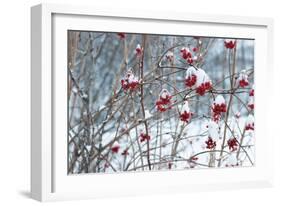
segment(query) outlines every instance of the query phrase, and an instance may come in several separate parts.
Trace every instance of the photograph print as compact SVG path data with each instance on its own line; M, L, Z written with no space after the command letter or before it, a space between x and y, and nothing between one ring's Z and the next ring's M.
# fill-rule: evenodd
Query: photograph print
M254 166L255 162L254 85L254 39L226 38L220 37L141 34L118 32L84 31L69 30L67 36L67 77L68 135L65 140L68 146L67 151L68 158L67 167L67 174L105 173L181 170L211 168L229 168Z

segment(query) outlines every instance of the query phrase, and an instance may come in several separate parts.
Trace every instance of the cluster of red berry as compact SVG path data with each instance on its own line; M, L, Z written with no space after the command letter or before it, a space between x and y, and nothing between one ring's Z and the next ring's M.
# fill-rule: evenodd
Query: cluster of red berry
M223 112L224 114L227 110L227 109L224 97L222 95L218 95L213 103L211 110L212 108L212 117L213 121L218 122L220 119Z
M224 41L224 44L227 49L234 49L236 45L236 41L235 41L229 40L231 41Z
M232 138L230 138L227 142L230 152L231 150L232 152L237 150L238 146L238 143L236 138L234 137Z
M210 137L209 136L207 141L205 141L205 142L207 146L205 147L208 149L214 149L216 146L216 141L215 141Z
M156 102L156 106L158 111L163 112L164 112L172 108L171 103L172 105L172 100L171 102L172 97L170 93L167 91L169 90L163 89L160 94L158 100Z
M140 135L140 142L149 141L151 137L150 136L150 135L142 133Z

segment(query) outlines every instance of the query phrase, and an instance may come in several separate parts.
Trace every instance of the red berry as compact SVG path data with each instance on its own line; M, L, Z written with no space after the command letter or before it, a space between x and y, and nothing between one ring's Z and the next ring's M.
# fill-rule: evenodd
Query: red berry
M172 103L171 101L172 97L169 92L165 89L163 89L160 94L159 97L159 98L156 102L156 106L158 111L163 112L164 112L169 109L171 109L171 105Z
M251 89L249 95L250 96L254 96L254 89Z
M138 89L139 83L138 79L134 77L134 76L131 70L129 70L126 75L121 81L121 85L122 89L126 91L128 90L133 91L137 89Z
M140 142L149 141L150 139L150 135L142 133L141 132L140 138Z
M118 152L120 148L120 146L118 145L113 145L111 148L112 153L118 153Z
M232 152L237 150L238 144L237 139L236 138L232 138L228 140L227 143L230 151L231 149Z
M226 111L226 104L225 103L219 104L214 103L212 109L213 113L218 114L225 113Z
M180 120L184 122L189 122L190 118L192 117L192 113L190 111L189 113L186 111L184 111L184 112L180 114Z
M197 161L198 159L198 157L192 157L191 160L193 161Z
M254 104L248 104L248 107L252 110L254 110Z
M129 149L125 149L121 154L121 155L125 156L129 155L128 150Z
M197 79L196 75L192 74L192 75L187 77L185 80L185 84L187 87L191 87L195 85Z
M196 93L197 93L201 96L203 96L207 90L210 90L212 85L211 86L211 82L207 81L209 82L202 83L199 87L196 88Z
M192 58L192 55L188 48L184 47L185 48L182 48L180 52L181 52L182 58L185 59Z
M245 130L254 130L254 124L255 123L246 125Z
M193 63L193 59L191 58L187 58L187 62L188 64L192 64Z
M236 45L236 41L231 41L233 40L229 41L224 41L224 44L227 49L233 49Z
M173 162L169 162L168 165L168 169L171 169L173 164L171 163Z
M244 88L245 87L249 85L249 82L245 79L241 79L239 82L240 87Z
M212 141L214 140L210 137L209 136L207 141L205 141L205 142L207 146L205 147L208 149L214 149L216 146L216 141Z
M142 48L140 44L138 44L135 50L137 55L138 56L142 55L143 48Z
M122 33L117 33L117 35L118 35L120 39L124 39L125 37L125 33L120 32Z

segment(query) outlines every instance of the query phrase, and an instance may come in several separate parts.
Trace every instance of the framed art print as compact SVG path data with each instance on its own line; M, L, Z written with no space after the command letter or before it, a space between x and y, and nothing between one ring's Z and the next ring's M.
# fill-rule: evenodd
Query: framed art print
M158 193L196 191L218 189L270 186L272 177L272 140L273 136L268 128L268 109L271 103L269 93L266 102L263 97L265 83L269 88L272 83L268 77L272 74L272 20L263 18L196 15L192 14L172 13L168 18L162 12L132 11L115 11L108 9L43 4L32 8L32 182L32 197L42 201Z

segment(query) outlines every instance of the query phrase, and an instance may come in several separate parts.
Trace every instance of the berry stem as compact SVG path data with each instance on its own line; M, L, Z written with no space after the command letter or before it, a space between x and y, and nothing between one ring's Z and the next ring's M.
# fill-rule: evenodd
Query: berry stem
M144 62L144 57L146 41L146 35L143 35L142 43L142 47L143 49L141 59L140 57L139 67L141 79L145 78L144 77L144 68L143 70ZM143 116L144 121L143 121L145 128L146 135L148 135L148 126L145 116L144 99L143 83L140 87L140 88L141 108ZM151 170L150 156L150 152L149 146L150 148L149 142L151 141L146 141L147 145L147 159L149 170Z
M218 167L222 166L221 165L222 158L223 154L223 150L225 145L226 139L228 119L230 113L230 109L232 105L233 95L234 91L233 93L230 93L230 96L229 101L227 105L227 111L225 117L225 121L224 134L222 143L221 147L221 151L219 156ZM232 68L231 70L231 65L229 65L230 69L230 76L231 76L230 80L231 90L235 89L234 88L234 82L233 84L234 78L235 71L236 63L235 65L236 59L236 48L235 46L233 53L233 63Z

